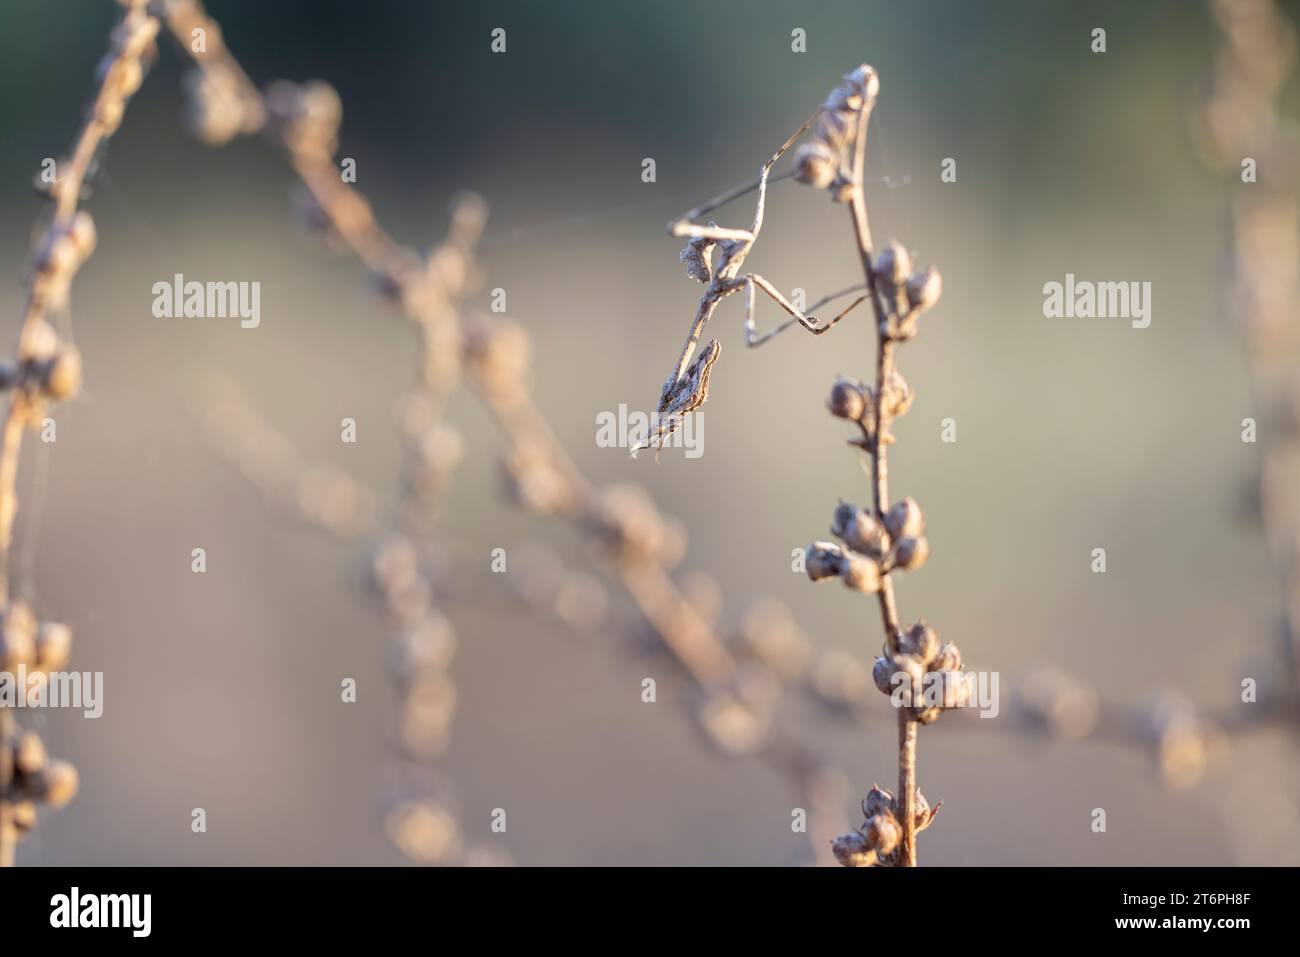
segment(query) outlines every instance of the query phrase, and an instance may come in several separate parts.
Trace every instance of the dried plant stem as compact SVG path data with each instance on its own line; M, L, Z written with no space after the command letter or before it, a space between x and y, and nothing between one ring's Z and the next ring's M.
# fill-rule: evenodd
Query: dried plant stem
M865 443L871 462L872 504L876 519L883 523L886 509L890 506L888 465L889 417L884 401L893 375L893 341L888 334L888 323L879 296L873 263L874 254L865 197L865 154L870 116L876 99L867 97L858 113L858 128L852 160L849 205L855 241L876 325L875 397L875 437ZM917 724L910 708L898 708L897 712L898 734L898 798L901 802L900 838L898 856L901 866L916 866L915 815ZM892 655L899 652L900 623L891 576L885 575L877 595L888 650Z
M111 68L104 69L69 159L60 164L61 172L53 190L56 209L37 249L47 248L72 226L85 181L100 144L119 128L125 102L141 81L137 78L125 82L121 72ZM29 393L17 389L10 394L0 439L0 602L7 602L10 594L10 557L17 506L16 485L24 428L30 422L35 403ZM36 339L54 300L72 277L39 267L32 272L15 352L20 361L32 355ZM120 45L141 53L157 33L158 22L141 1L127 7L115 33L123 37ZM122 59L110 61L116 66Z
M36 244L13 363L4 363L0 378L9 394L0 435L0 644L0 666L20 664L43 676L65 665L72 634L66 626L37 622L31 608L14 596L11 557L18 503L16 488L25 429L39 424L49 404L73 397L81 386L81 358L75 347L62 341L49 318L66 312L69 290L77 271L95 248L94 220L77 206L101 145L119 128L128 101L141 85L160 21L148 11L145 0L120 0L125 11L111 34L109 50L99 65L97 85L69 157L55 164L55 181L45 185L54 205L49 223ZM71 799L77 787L76 773L70 764L39 759L30 767L14 761L20 727L7 707L0 714L0 867L13 866L18 835L36 824L34 804L40 802L57 807Z

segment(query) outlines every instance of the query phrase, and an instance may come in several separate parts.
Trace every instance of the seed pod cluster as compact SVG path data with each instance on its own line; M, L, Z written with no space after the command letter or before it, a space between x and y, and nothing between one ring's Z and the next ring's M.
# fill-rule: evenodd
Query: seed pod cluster
M942 710L967 706L970 702L970 685L967 676L961 671L962 657L956 643L941 641L937 633L922 620L898 635L897 653L875 658L872 670L873 681L881 692L892 697L897 691L902 706L910 708L916 720L923 724L929 724L936 720Z
M906 248L896 241L891 241L877 254L873 266L873 273L884 310L880 332L887 338L896 341L908 340L916 336L918 316L936 305L942 294L942 276L936 267L930 266L923 270L914 270L912 257Z
M11 813L8 817L18 837L24 836L37 825L39 806L43 805L52 809L63 808L74 798L78 789L79 779L75 767L66 761L50 759L43 743L35 731L17 730L6 740L0 741L0 746L10 752L5 756L12 769L12 778L7 787L0 795L0 801L8 806Z
M832 840L832 850L838 862L847 867L876 866L897 866L897 852L903 833L898 817L901 812L893 793L874 784L862 803L863 823L855 830ZM918 787L914 799L914 833L919 833L931 824L941 805L932 808Z
M877 409L874 391L871 386L847 377L838 377L833 383L827 399L827 408L835 416L855 423L862 429L863 441L855 443L870 449L876 438ZM887 423L905 414L911 407L915 394L899 371L893 369L883 394L881 413ZM893 443L893 436L886 431L883 439L886 444Z
M848 203L851 193L850 179L847 172L851 150L855 147L861 115L870 111L879 92L879 82L876 72L869 66L863 65L843 77L842 83L832 90L813 122L809 140L798 147L794 155L796 179L817 189L827 189L834 202Z
M71 629L67 625L51 622L40 623L26 602L13 600L0 611L0 670L12 673L21 666L31 675L47 676L52 671L59 671L67 664L70 656L72 637Z

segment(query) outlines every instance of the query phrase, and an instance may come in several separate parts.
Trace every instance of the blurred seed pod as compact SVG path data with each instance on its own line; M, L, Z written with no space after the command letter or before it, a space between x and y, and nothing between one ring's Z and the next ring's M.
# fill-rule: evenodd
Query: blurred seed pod
M924 530L925 526L924 514L920 506L913 498L907 497L894 504L885 515L884 523L892 539L896 541L902 538L919 536Z
M878 561L889 550L889 539L884 527L868 511L845 503L836 510L831 531L842 539L848 547Z
M43 372L42 388L47 397L56 401L63 401L73 397L80 391L82 380L82 360L79 351L74 348L69 347L63 349L48 363Z
M443 753L449 740L451 724L457 702L457 692L449 678L443 673L434 671L421 674L413 680L403 701L400 718L399 739L405 753L420 758L434 757Z
M28 832L35 828L38 822L38 814L36 804L31 801L14 801L9 804L12 816L13 827L21 834Z
M47 622L40 624L35 637L35 652L36 666L42 671L46 672L63 670L70 658L72 639L72 631L70 627L62 623Z
M513 406L526 397L531 363L531 343L526 331L517 322L501 319L491 320L483 319L473 325L465 340L466 362L478 386L494 401Z
M906 570L915 570L923 566L930 556L930 547L927 539L923 536L920 537L905 537L898 541L895 550L896 565Z
M739 628L740 644L745 652L770 668L785 681L792 681L804 673L812 653L811 642L782 603L773 599L764 599L753 607L745 616Z
M874 783L871 789L863 800L862 805L864 816L869 818L876 815L888 813L892 815L895 805L893 793Z
M881 693L888 695L893 693L892 677L896 670L889 659L882 657L877 657L874 661L872 671L873 682Z
M805 549L805 569L808 576L813 582L839 576L846 561L845 551L838 544L829 542L814 542Z
M812 135L815 140L838 152L843 150L852 140L856 132L855 118L849 114L832 109L823 109L813 124Z
M838 172L838 162L836 156L828 146L820 142L812 141L800 145L795 154L796 180L820 189L830 186L835 179Z
M928 666L936 659L940 646L938 634L922 620L899 634L899 648L902 653L912 655Z
M721 690L712 693L706 698L698 713L699 721L712 743L724 753L737 755L750 754L758 751L767 740L771 730L771 716L766 711L744 702L735 694L727 690Z
M841 707L849 707L863 700L873 680L871 674L865 664L852 654L839 649L833 649L815 656L810 677L812 690L822 701Z
M858 421L862 419L867 407L867 389L861 382L845 377L839 377L834 381L827 402L828 409L837 417L852 421Z
M45 768L48 762L48 755L44 745L39 736L34 731L25 731L19 737L14 747L14 765L19 772L28 775L36 774Z
M445 671L449 666L456 652L457 642L454 629L449 619L438 611L430 611L424 617L402 629L396 639L393 657L393 670L402 681L409 681L426 671Z
M15 671L19 665L31 666L35 661L37 621L29 606L24 602L16 600L9 603L0 615L0 663L6 671Z
M75 796L79 787L79 776L74 766L65 761L57 760L49 762L38 774L32 776L33 788L33 797L55 809L66 806Z
M526 439L515 444L503 463L510 497L528 509L539 514L559 514L567 511L575 505L575 490L565 473L557 466L545 445Z
M1076 739L1087 737L1096 728L1100 715L1100 703L1096 692L1081 682L1055 669L1045 668L1036 670L1026 677L1021 694L1021 703L1028 715L1054 735L1065 738Z
M914 274L908 279L906 289L908 301L914 310L927 310L936 305L942 294L942 277L937 268L931 266L922 272Z
M874 593L880 590L881 582L880 565L876 560L866 555L851 551L846 554L841 566L841 578L847 588L864 593Z
M962 657L958 646L951 642L945 642L939 648L934 658L930 661L929 666L931 670L960 671L962 664Z
M845 867L863 867L870 866L875 862L876 856L865 835L856 831L836 836L831 843L832 852L838 862Z
M888 386L883 392L883 411L886 419L893 419L903 416L910 408L914 399L914 393L900 372L895 368L891 373Z
M1158 693L1141 716L1142 729L1146 737L1154 743L1158 768L1164 785L1173 789L1185 790L1199 783L1207 769L1211 755L1225 745L1226 738L1218 727L1198 714L1193 704L1184 696L1175 692L1166 691Z
M458 827L452 813L440 804L430 800L403 802L389 811L385 818L385 829L391 841L405 856L421 864L432 865L453 863L460 853L462 845Z
M892 813L879 813L867 819L864 828L868 844L880 855L890 854L897 847L902 835L900 826Z
M876 278L888 286L895 287L903 283L912 270L912 262L911 257L906 248L895 240L889 243L877 256L874 266Z

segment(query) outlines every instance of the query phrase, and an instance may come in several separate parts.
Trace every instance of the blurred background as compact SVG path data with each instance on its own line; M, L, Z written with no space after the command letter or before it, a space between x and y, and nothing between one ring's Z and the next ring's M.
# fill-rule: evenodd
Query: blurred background
M874 601L791 573L791 550L825 534L835 500L865 501L868 485L823 397L836 374L870 377L874 342L862 312L819 339L795 331L755 352L744 349L741 299L725 301L708 332L723 341L704 415L703 456L630 457L594 442L599 412L653 408L699 299L663 223L748 177L856 64L874 64L882 84L869 153L872 226L943 269L946 294L900 362L918 396L890 455L894 491L926 506L934 557L899 585L902 614L961 644L970 668L1001 672L1005 714L995 721L942 720L921 732L919 783L945 810L920 841L921 864L1300 864L1300 770L1295 729L1268 726L1231 740L1196 787L1170 793L1143 750L1022 734L1008 705L1017 680L1040 665L1061 667L1131 707L1173 688L1212 712L1239 710L1242 677L1283 680L1278 627L1285 599L1248 502L1259 451L1239 436L1254 408L1240 340L1222 305L1233 182L1200 164L1186 122L1220 39L1206 9L1184 2L593 4L213 0L208 7L254 80L326 78L345 105L339 156L356 158L359 185L396 237L424 249L444 235L450 198L470 187L492 207L483 250L488 280L534 337L537 398L565 446L596 482L641 481L691 532L686 567L715 577L731 624L761 595L781 599L818 645L870 659L881 641ZM359 552L276 513L212 448L193 397L205 374L227 374L310 461L335 464L388 495L400 456L391 407L412 363L412 329L368 290L362 270L307 236L290 215L293 178L275 151L256 138L209 150L183 130L180 58L166 43L91 186L100 244L74 285L72 313L87 372L84 396L57 412L58 443L28 442L20 491L21 587L42 615L75 627L74 668L106 673L104 717L40 717L52 750L78 764L83 791L19 848L20 864L398 864L379 822L393 704L382 621L361 594ZM465 832L526 864L798 864L810 856L789 822L796 796L758 762L717 757L673 700L686 690L661 658L646 655L629 612L586 636L530 611L484 574L447 608L462 637L454 672L461 699L446 769L459 794ZM0 299L16 332L32 230L44 208L30 187L43 159L67 150L118 7L107 0L4 0L0 53ZM816 295L860 280L846 216L823 195L788 181L773 187L764 234L748 264L780 287ZM487 564L489 549L539 541L580 562L575 536L502 498L498 433L470 396L451 408L469 443L443 527ZM151 285L179 272L192 279L261 281L261 326L153 318ZM872 718L858 726L797 714L860 790L895 779L893 715L882 695ZM1065 277L1151 282L1153 322L1044 319L1041 287ZM743 199L716 218L748 225L753 200ZM659 705L640 702L642 676L660 676ZM341 418L358 420L358 444L339 443ZM340 679L358 680L358 703L340 703ZM489 832L493 807L508 810L507 834ZM192 548L207 549L208 573L190 573ZM207 809L208 833L190 833L193 807ZM488 51L492 28L507 30L507 53ZM943 158L957 159L957 182L939 181ZM957 442L940 442L940 421L956 419ZM1096 26L1107 29L1107 53L1089 50ZM807 53L791 52L792 29L807 31ZM1107 573L1090 570L1095 547L1107 549ZM1096 807L1107 809L1107 833L1089 828ZM1282 112L1300 110L1294 81Z

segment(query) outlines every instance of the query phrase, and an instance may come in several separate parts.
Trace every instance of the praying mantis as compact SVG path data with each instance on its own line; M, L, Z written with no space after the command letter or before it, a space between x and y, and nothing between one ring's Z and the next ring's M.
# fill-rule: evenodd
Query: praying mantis
M772 177L774 164L814 125L818 150L829 141L841 150L841 162L831 187L841 190L841 203L854 182L844 167L844 155L852 140L851 124L843 118L847 111L856 118L868 113L876 92L868 77L851 77L762 164L757 180L727 191L686 212L667 226L671 235L689 240L680 257L687 265L689 275L706 286L676 365L663 385L658 407L659 425L656 432L633 450L658 447L707 397L711 371L720 353L720 342L713 338L692 361L704 329L723 299L744 289L748 293L744 326L747 347L758 347L797 324L814 335L823 335L872 294L864 282L827 295L802 311L789 301L769 280L754 272L742 273L744 262L760 234L764 220L768 184L797 174L804 182L813 182L802 160L795 169ZM748 229L723 227L712 221L701 223L703 216L756 189L758 194L753 222ZM759 333L755 320L756 294L759 290L770 298L790 317L766 332ZM830 320L820 321L811 313L854 292L862 293Z

